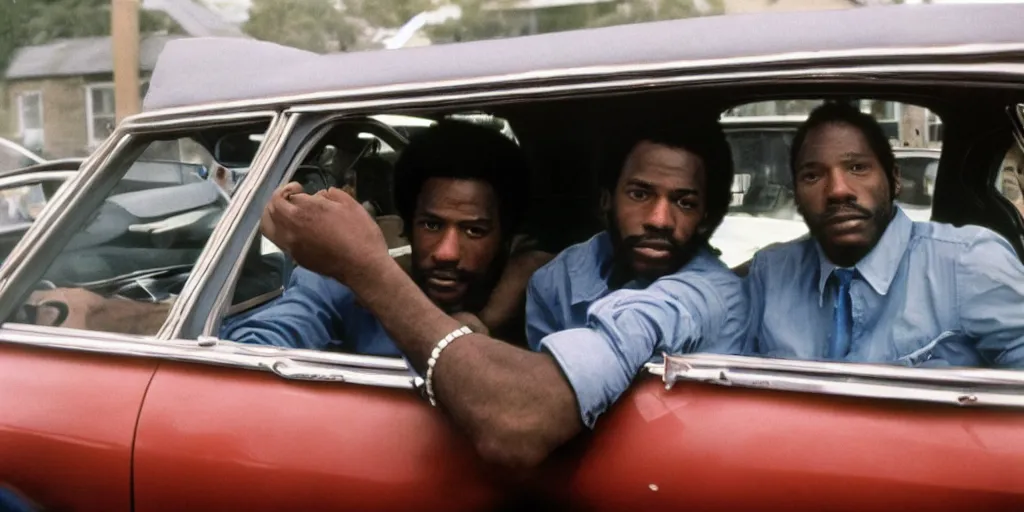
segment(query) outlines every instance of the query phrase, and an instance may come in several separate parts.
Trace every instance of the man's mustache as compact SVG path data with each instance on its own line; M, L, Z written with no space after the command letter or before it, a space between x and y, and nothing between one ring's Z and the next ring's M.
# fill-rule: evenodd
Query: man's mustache
M837 217L855 217L870 218L874 215L871 210L853 202L844 202L842 203L830 203L820 217L822 220L827 221Z

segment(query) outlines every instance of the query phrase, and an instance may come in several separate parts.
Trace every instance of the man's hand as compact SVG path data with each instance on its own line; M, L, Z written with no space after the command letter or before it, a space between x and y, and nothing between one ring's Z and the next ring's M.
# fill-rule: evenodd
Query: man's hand
M468 312L459 312L451 315L452 318L467 326L474 332L480 334L489 335L490 331L487 325L482 322L480 318L473 314Z
M515 255L510 258L497 285L494 289L487 304L478 314L480 320L492 330L499 331L522 314L526 298L526 290L530 279L537 270L554 258L553 254L538 250L529 250Z
M391 262L382 232L366 211L355 199L338 189L321 191L314 195L305 194L298 183L289 183L276 190L261 218L261 229L264 235L304 267L314 272L334 278L351 287L372 278L374 270L384 262Z

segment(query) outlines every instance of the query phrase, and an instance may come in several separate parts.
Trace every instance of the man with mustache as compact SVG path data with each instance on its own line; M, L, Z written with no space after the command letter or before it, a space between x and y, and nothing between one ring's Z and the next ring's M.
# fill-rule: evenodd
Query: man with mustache
M546 337L559 331L585 326L592 304L620 289L644 289L660 277L679 273L672 279L693 280L698 273L707 278L706 285L719 289L721 296L707 295L713 305L721 305L726 309L738 300L730 296L734 279L711 251L708 240L727 212L731 198L732 162L728 144L720 127L713 125L689 127L648 125L630 133L615 145L603 173L603 203L607 229L585 242L566 249L550 263L536 272L530 282L527 301L527 339L532 349L540 350ZM661 348L673 352L708 351L734 353L742 350L736 338L726 336L720 339L689 340L687 345L671 345ZM559 350L575 350L570 341L555 344L556 336L547 341L544 348L557 354ZM635 307L643 307L642 300L634 299ZM662 298L652 293L649 299L654 301ZM634 339L636 334L623 332Z
M847 104L828 103L815 110L795 134L790 154L797 205L809 228L811 238L780 244L757 252L746 280L754 320L754 349L758 354L780 358L897 364L909 366L963 366L1024 368L1024 268L1008 241L987 228L911 221L894 202L900 191L900 177L891 146L881 127L872 117Z
M733 169L729 149L719 124L690 122L647 132L630 140L628 156L614 163L623 171L616 178L614 215L620 238L637 237L644 242L622 247L634 256L614 269L596 261L590 268L602 270L597 276L584 275L579 288L556 284L550 288L587 297L598 287L622 288L606 296L600 289L589 300L593 302L578 324L543 337L540 351L526 350L470 330L422 293L419 287L387 255L385 242L367 214L351 197L334 190L311 196L279 188L263 221L264 234L306 267L344 283L385 328L414 369L423 377L429 403L442 408L466 433L485 460L518 467L537 465L553 450L584 429L593 428L598 417L626 390L646 362L660 352L690 352L724 346L738 352L747 338L749 314L741 280L707 250L706 241L722 219L730 200ZM610 263L612 239L609 234L589 256ZM345 233L320 232L312 227L329 219L345 224ZM557 277L546 271L551 279L578 279L574 269Z
M445 313L455 315L478 331L522 332L522 324L509 321L514 315L488 314L487 305L502 301L513 302L525 294L525 278L507 279L496 289L508 256L513 235L524 214L529 190L529 169L516 143L493 129L464 122L445 120L414 136L395 165L395 201L412 249L410 275L423 293ZM397 356L402 355L371 311L364 309L349 289L333 279L300 267L292 273L291 281L280 299L253 313L226 320L220 337L234 341L309 349L337 349L366 355ZM341 219L331 219L315 229L345 232ZM297 183L284 187L292 193L303 190ZM273 203L269 204L266 215L273 215ZM510 272L524 266L520 260ZM528 261L526 267L540 266Z

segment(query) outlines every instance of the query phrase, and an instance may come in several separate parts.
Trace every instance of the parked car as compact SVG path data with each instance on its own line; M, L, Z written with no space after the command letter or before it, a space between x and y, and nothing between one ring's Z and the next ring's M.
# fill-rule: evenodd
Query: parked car
M486 466L443 412L426 404L405 360L237 344L216 337L223 319L274 300L286 280L288 260L259 250L258 220L275 187L297 179L314 188L338 183L337 161L379 171L378 194L386 192L390 160L370 143L377 139L399 150L404 136L372 116L397 113L428 118L479 111L506 120L532 161L537 185L532 202L548 229L568 245L584 232L570 224L591 215L595 162L606 136L628 121L709 116L745 103L781 98L903 98L944 113L944 157L939 163L932 207L936 220L990 227L1024 254L1022 218L1000 200L990 176L1014 140L1005 109L1024 102L1023 5L875 6L852 10L714 17L390 51L320 56L253 40L180 39L167 43L151 79L144 113L125 120L51 200L0 266L0 418L0 482L48 510L104 511L221 510L500 510L521 507L581 510L831 510L1020 511L1024 505L1024 373L980 368L915 368L698 354L670 357L650 367L595 427L552 455L544 466L523 474ZM158 331L130 334L136 319L83 330L29 323L24 300L34 289L81 287L111 297L164 306ZM150 143L189 140L248 172L230 189L170 181L147 190L118 191L139 155Z
M934 180L937 175L937 171L942 150L927 148L895 148L895 155L901 174L902 188L900 199L902 203L918 206L930 206L934 189Z

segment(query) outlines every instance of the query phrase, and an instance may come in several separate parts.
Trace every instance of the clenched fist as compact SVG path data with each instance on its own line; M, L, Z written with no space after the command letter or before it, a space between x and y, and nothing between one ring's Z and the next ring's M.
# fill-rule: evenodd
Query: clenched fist
M351 287L370 279L381 265L392 263L383 234L376 223L356 200L341 190L333 188L310 195L302 192L302 186L296 183L289 183L276 190L261 218L261 230L264 235L308 270L334 278Z

